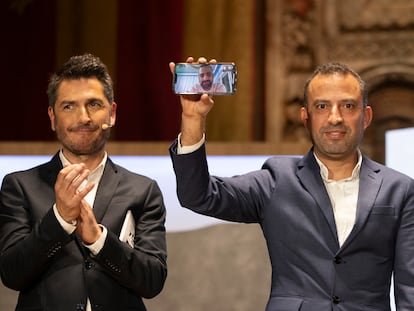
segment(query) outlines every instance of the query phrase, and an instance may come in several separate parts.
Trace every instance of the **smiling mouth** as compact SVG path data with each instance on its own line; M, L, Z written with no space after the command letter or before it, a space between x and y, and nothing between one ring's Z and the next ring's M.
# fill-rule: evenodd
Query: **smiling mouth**
M79 127L71 128L70 131L73 132L92 132L97 130L99 128L96 126L77 126Z
M330 139L341 139L345 136L346 132L344 131L329 131L324 133L326 134L325 135Z

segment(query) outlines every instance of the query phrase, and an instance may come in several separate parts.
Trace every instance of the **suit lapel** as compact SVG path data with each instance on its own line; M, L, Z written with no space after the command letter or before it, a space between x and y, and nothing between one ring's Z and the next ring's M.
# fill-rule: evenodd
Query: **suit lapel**
M119 183L119 178L116 167L112 161L108 158L103 174L98 187L94 204L94 212L97 222L100 223L103 217L106 212L110 202L116 190Z
M359 187L357 207L357 213L356 217L355 224L350 234L344 243L343 247L350 243L356 236L366 222L373 206L374 206L375 200L377 196L382 183L382 176L377 173L381 170L374 162L363 156L362 165L361 164Z
M320 175L320 169L313 155L313 151L310 151L298 164L298 171L297 175L301 182L304 187L313 198L320 209L325 219L332 234L333 239L331 239L331 246L337 249L339 248L336 226L334 217L333 210L329 197L322 179Z
M49 162L45 163L44 169L40 169L40 171L41 179L46 181L51 187L53 189L59 172L63 167L61 162L59 158L59 153L58 151Z
M342 249L348 245L357 235L367 220L380 188L382 182L382 178L379 173L380 167L374 162L363 155L363 158L360 173L359 189L357 207L357 213L354 227L342 246ZM326 220L335 240L336 247L339 248L336 226L333 213L333 209L322 179L319 172L319 167L311 151L298 163L298 176L304 187L315 200Z

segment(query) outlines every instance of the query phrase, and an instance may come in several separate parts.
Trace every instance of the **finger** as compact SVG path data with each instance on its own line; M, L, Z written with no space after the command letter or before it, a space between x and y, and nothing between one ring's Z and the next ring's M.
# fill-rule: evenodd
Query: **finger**
M199 57L198 59L198 63L207 63L207 59L204 57Z
M93 183L87 183L83 188L79 189L77 187L77 191L76 194L78 197L83 199L94 187L95 184Z
M191 57L187 57L186 61L187 63L191 63L194 62L194 58L190 56Z
M81 171L85 169L84 165L69 165L62 169L59 173L57 177L56 184L57 189L67 190L73 181L81 172Z
M71 181L84 170L86 169L84 164L72 164L65 167L59 172L59 176L65 180L67 180Z
M57 178L63 180L75 169L76 165L74 165L68 164L70 165L65 165L63 169L60 170Z
M81 173L74 177L69 185L69 188L71 188L74 190L78 190L81 185L87 182L85 182L89 176L90 172L88 169L83 170L85 171L79 172Z
M88 214L92 209L92 208L87 202L85 199L82 199L80 203L80 216L86 217Z
M214 64L218 63L217 62L217 60L215 59L211 59L209 62L209 63Z
M213 99L211 94L202 94L200 100L205 104L210 104L214 103Z
M170 62L169 65L169 66L171 73L173 73L174 75L175 63L174 62Z

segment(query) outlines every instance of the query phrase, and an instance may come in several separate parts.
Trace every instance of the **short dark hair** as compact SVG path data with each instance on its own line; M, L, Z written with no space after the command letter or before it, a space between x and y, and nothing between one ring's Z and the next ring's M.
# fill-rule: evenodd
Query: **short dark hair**
M47 91L49 106L54 107L57 97L57 90L63 80L75 80L83 78L96 78L102 83L104 94L108 101L112 103L114 98L113 89L113 83L106 66L99 58L91 54L87 53L82 55L73 56L58 69L50 78Z
M303 103L304 107L307 107L308 95L308 89L311 82L317 75L327 75L338 74L345 75L350 74L355 77L359 84L361 92L364 107L368 106L368 94L366 84L363 80L358 73L353 70L346 65L339 63L335 62L331 62L319 66L315 70L305 83L304 90L304 101Z
M208 67L212 73L213 71L213 70L212 66L208 63L202 63L201 65L200 63L199 70L200 72L201 68Z

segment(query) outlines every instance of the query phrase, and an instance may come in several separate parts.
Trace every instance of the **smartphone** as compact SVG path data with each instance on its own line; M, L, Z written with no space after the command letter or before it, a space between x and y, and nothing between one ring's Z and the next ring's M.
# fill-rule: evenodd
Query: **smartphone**
M206 93L216 95L231 95L236 92L237 78L237 66L233 63L218 63L214 64L204 63L176 63L173 78L173 91L177 94L202 94Z

